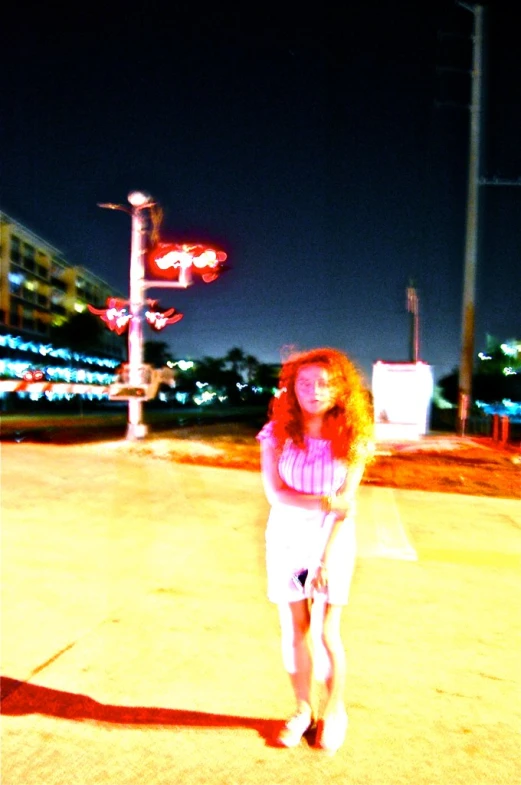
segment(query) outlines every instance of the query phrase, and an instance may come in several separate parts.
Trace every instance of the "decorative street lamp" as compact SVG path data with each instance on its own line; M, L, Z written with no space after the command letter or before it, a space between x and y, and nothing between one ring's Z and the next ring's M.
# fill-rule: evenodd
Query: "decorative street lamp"
M228 254L201 244L156 243L149 249L146 241L148 220L145 211L158 206L149 194L134 190L127 197L131 207L109 203L98 203L99 207L127 212L132 218L129 302L109 297L106 309L97 309L89 306L90 311L100 316L110 328L121 335L128 326L128 390L135 393L128 395L128 410L127 439L132 440L142 439L146 436L147 428L143 421L143 400L147 398L144 390L143 339L143 324L144 318L155 331L180 320L184 316L172 308L161 312L156 300L145 300L146 288L186 288L193 283L192 273L198 274L206 284L216 279L226 268L224 264ZM145 256L150 274L160 276L161 280L145 278Z

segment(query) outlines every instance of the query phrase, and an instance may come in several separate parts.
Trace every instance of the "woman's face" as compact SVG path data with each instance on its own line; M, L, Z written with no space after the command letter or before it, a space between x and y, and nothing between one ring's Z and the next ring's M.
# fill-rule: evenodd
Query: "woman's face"
M334 390L329 371L325 366L318 364L309 364L301 367L297 372L295 383L295 393L301 409L306 415L322 416L333 407L335 400Z

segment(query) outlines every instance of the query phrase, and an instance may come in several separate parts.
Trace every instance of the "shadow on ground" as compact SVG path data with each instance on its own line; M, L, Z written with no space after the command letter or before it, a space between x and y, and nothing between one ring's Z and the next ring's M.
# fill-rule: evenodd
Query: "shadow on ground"
M138 726L164 726L218 728L246 728L256 731L265 741L267 746L278 747L277 739L283 724L281 720L211 713L181 709L103 704L85 695L52 689L6 677L0 677L0 690L2 706L2 714L13 716L37 714L74 721L88 721L121 725Z

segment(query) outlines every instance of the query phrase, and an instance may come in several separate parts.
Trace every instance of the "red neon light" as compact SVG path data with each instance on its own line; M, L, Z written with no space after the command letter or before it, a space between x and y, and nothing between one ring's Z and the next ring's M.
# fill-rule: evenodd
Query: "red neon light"
M160 331L169 324L173 324L179 321L183 318L183 314L179 313L175 313L175 308L171 308L163 312L155 310L150 310L145 313L145 317L150 327L156 331Z
M110 329L120 335L127 329L128 325L132 318L127 309L128 302L114 298L107 298L107 309L98 309L93 306L87 305L90 312L99 316L107 325ZM157 300L148 300L149 310L145 312L145 317L148 323L154 330L159 331L168 325L173 324L179 321L183 318L183 314L176 312L176 308L171 308L164 311L160 311Z
M110 330L115 331L119 336L125 331L132 317L128 312L126 308L126 302L115 298L107 298L107 309L98 309L90 305L87 306L90 312L99 316L106 323Z
M148 264L152 274L174 280L178 278L182 270L190 268L202 277L203 281L208 282L215 280L223 270L223 264L227 258L227 253L202 244L157 243L148 254Z

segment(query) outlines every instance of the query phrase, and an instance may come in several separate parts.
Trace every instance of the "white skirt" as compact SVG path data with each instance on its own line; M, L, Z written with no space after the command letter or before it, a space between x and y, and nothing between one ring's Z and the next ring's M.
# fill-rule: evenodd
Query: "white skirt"
M269 600L277 604L296 602L306 598L341 605L348 604L349 593L356 557L356 535L354 519L352 516L344 521L336 535L333 548L328 555L327 588L322 591L304 589L294 577L303 570L315 571L323 553L325 543L333 521L331 516L319 511L312 512L288 506L277 505L272 507L268 520L266 531L267 592Z

